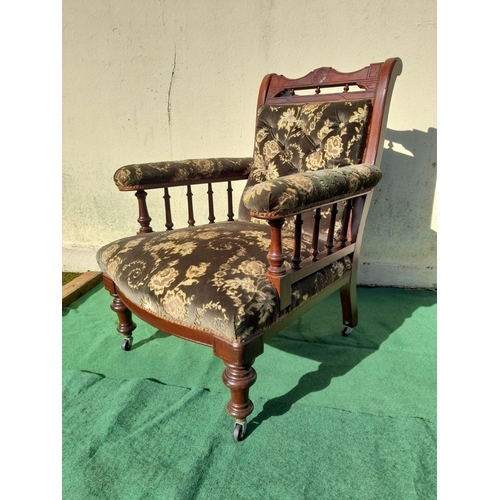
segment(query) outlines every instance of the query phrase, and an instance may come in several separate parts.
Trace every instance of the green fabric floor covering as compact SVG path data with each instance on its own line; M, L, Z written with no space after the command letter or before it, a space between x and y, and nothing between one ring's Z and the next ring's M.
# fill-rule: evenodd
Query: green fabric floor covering
M63 310L63 499L364 499L436 499L436 292L382 288L359 288L358 293L360 324L348 338L340 336L341 314L339 295L334 294L274 338L254 364L259 379L249 392L256 408L249 419L247 438L241 443L232 442L232 420L224 410L230 394L222 382L223 363L207 348L164 334L136 319L133 350L125 352L120 349L121 335L116 332L116 315L108 308L112 298L100 285Z

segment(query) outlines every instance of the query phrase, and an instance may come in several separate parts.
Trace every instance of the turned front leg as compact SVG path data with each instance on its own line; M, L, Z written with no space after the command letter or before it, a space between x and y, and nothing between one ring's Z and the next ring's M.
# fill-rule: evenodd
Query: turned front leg
M132 332L136 329L136 324L132 320L132 313L125 305L117 293L110 293L113 297L113 301L110 307L117 315L119 323L116 330L124 336L124 339L121 346L123 350L128 351L131 349L132 343Z
M113 299L112 303L109 307L118 315L118 322L117 331L123 335L124 339L122 345L122 349L127 351L131 349L132 341L132 332L136 329L136 325L132 320L132 313L126 306L120 297L116 286L112 279L105 273L103 275L103 281L105 289L109 292Z
M230 401L226 405L227 412L238 422L243 422L252 412L254 407L252 402L249 398L249 389L255 383L257 376L255 370L252 368L253 360L249 363L243 364L237 364L224 361L226 367L222 376L224 384L230 389L231 397Z
M227 412L236 420L233 432L233 438L236 442L241 441L245 437L247 424L246 418L251 414L254 408L253 404L249 397L249 389L255 382L257 377L255 371L251 366L253 361L243 364L237 364L224 361L226 368L223 373L222 377L225 385L230 389L231 398L226 407Z
M225 385L229 388L231 396L229 401L226 406L227 413L236 420L233 436L235 441L240 441L244 438L246 430L246 419L252 412L254 407L252 402L249 397L249 389L255 382L257 378L256 371L252 368L255 358L263 352L263 344L262 337L257 337L251 342L244 345L240 343L230 343L218 337L214 337L214 342L213 346L215 355L223 360L226 367L222 375L222 379Z

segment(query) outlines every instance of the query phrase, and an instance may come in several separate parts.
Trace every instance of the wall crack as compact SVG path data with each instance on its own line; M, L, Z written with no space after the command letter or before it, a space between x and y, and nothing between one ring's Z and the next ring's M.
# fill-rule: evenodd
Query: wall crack
M169 86L167 100L167 114L168 124L170 128L171 120L171 93L173 81L174 76L176 67L176 45L174 42L174 59Z

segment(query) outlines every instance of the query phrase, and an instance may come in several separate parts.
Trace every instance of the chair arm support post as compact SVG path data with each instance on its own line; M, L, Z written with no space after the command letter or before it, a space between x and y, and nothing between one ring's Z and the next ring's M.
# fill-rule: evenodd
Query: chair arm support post
M342 225L340 237L340 242L341 248L345 248L348 237L348 231L350 227L350 221L352 205L352 200L350 199L346 201L342 217Z
M137 234L141 234L153 232L153 231L149 223L150 223L152 219L149 215L146 202L146 198L147 194L144 190L141 189L136 192L135 196L136 196L138 200L139 210L139 218L136 220L140 223L140 228Z
M358 324L358 314L356 294L357 275L359 263L359 258L364 229L373 192L371 192L366 195L359 197L353 200L352 212L350 219L348 231L351 244L354 248L352 255L352 262L349 283L342 287L340 291L343 320L343 325L353 328Z
M271 228L271 241L270 250L267 256L270 265L268 269L268 276L273 277L282 276L286 274L286 270L283 264L285 260L285 255L283 254L282 241L282 228L285 222L285 218L278 218L280 219L267 220Z
M363 212L365 206L366 196L367 195L355 198L352 201L352 209L350 221L348 228L348 239L353 243L357 241L358 233L360 229L361 220Z

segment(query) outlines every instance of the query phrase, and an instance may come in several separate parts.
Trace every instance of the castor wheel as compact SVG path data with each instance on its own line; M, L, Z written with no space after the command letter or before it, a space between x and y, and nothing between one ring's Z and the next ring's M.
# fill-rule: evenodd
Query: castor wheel
M131 337L129 338L125 338L122 343L121 346L122 350L126 351L130 351L131 349L132 343L132 339Z
M345 336L349 336L353 330L353 328L349 327L346 326L342 331L342 335Z
M246 421L242 421L244 422L236 422L235 425L233 432L233 438L235 442L238 442L243 440L245 436L246 430Z

